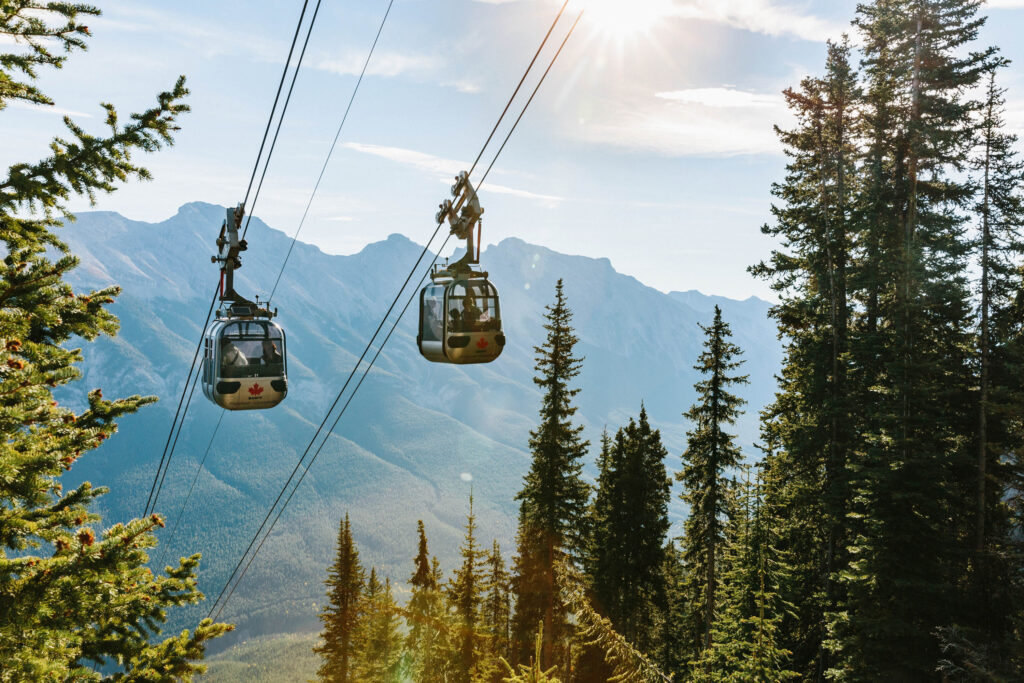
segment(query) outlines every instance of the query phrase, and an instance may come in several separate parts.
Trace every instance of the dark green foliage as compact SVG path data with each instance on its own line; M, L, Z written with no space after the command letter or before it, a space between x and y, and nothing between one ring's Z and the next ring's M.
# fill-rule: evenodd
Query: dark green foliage
M571 326L572 314L564 298L562 280L557 282L555 302L547 307L545 344L535 348L537 361L535 382L543 392L539 426L531 432L530 447L534 458L519 495L520 510L513 584L517 607L512 625L514 656L526 658L531 650L538 623L544 623L543 658L549 662L564 662L569 631L564 608L559 603L554 565L563 558L578 559L582 552L581 534L589 488L581 477L582 460L588 444L581 437L583 427L571 424L576 409L571 400L580 391L569 384L580 372L581 359L572 356L577 339Z
M1005 493L1012 484L1020 436L1008 415L1019 411L1020 397L995 385L1019 385L1012 333L996 324L997 309L1009 320L1011 293L1019 289L1019 186L1022 170L1001 127L1001 93L991 80L985 104L967 94L1000 64L993 51L972 48L982 22L974 0L877 0L857 7L863 57L861 74L850 68L847 48L830 45L825 77L805 80L799 92L786 94L798 121L795 130L779 133L791 158L785 181L776 186L775 224L764 230L782 239L782 248L753 272L770 279L781 300L773 312L788 347L778 400L765 412L765 505L792 567L777 589L796 611L781 622L782 645L793 652L794 666L808 678L846 680L928 680L940 658L938 631L962 628L974 651L1001 658L1013 631L1015 558ZM968 271L975 248L980 266L979 333L976 340ZM980 239L969 238L970 213L976 214Z
M938 655L933 629L963 616L957 583L965 572L965 520L970 518L970 494L962 489L975 460L966 437L974 418L969 362L969 304L966 279L965 211L970 205L974 187L960 179L972 142L976 104L962 93L978 82L989 53L968 53L962 48L975 37L982 21L976 17L978 2L959 0L910 1L890 0L860 7L858 22L864 41L866 146L864 199L872 218L862 226L856 240L869 247L856 281L858 312L851 324L857 337L851 347L864 412L855 431L864 436L850 468L849 561L840 573L846 602L833 618L831 675L841 680L909 679L931 671Z
M471 494L465 529L466 533L460 551L462 565L455 571L447 589L447 597L454 617L455 651L454 672L448 680L465 683L469 683L479 676L483 658L486 651L481 620L481 611L485 581L485 568L486 556L475 539L476 524L473 512L473 498Z
M763 504L760 478L751 485L748 472L746 481L737 487L734 509L726 528L727 547L724 557L719 614L712 629L711 647L703 651L694 669L693 681L723 681L773 683L799 678L799 674L786 668L791 653L779 645L781 617L791 608L779 596L775 587L788 584L789 568L777 546L778 539L774 523Z
M696 368L706 378L694 384L699 400L685 415L695 425L687 434L687 448L683 456L683 468L676 476L685 486L681 497L690 507L690 515L685 524L684 557L690 613L686 624L681 624L693 655L711 646L712 625L715 621L722 559L725 543L725 522L728 511L728 482L726 472L739 466L741 454L727 430L739 415L743 400L729 391L731 386L748 382L745 377L733 373L743 362L735 359L742 351L730 341L730 328L722 319L720 310L716 305L713 322L703 329L707 338Z
M1023 375L1015 339L1019 338L1021 319L1015 303L1021 284L1020 263L1024 245L1021 233L1024 217L1021 189L1024 179L1024 164L1015 151L1017 137L1004 131L1005 91L996 85L996 70L1006 65L1000 60L989 71L975 163L979 180L978 212L979 231L976 248L979 271L979 321L977 338L979 383L974 544L975 557L972 562L972 603L977 615L970 621L985 644L1004 657L1005 634L1013 630L1012 620L1024 606L1019 596L1019 552L1019 538L1015 538L1010 508L1005 501L1015 487L1019 474L1019 458L1004 455L1018 448L1023 436L1019 415Z
M645 408L641 407L638 421L632 420L617 432L614 441L602 440L598 483L591 515L591 539L587 573L595 603L602 614L608 618L616 630L643 652L656 651L659 627L665 602L664 551L669 524L667 513L671 485L663 463L667 453L658 431L651 429Z
M449 623L444 596L440 589L441 573L436 557L431 562L423 523L421 519L418 523L418 551L414 561L415 569L410 579L411 593L406 612L408 631L405 642L407 669L413 680L429 683L442 682L447 679L449 663Z
M666 681L670 680L649 657L637 649L624 637L616 631L608 619L600 615L591 604L586 594L583 578L565 562L559 562L556 567L560 591L560 600L575 619L577 630L576 639L592 651L601 653L607 665L607 673L597 674L576 672L578 681L594 681L605 680L617 683L645 683ZM539 652L534 661L540 661Z
M194 603L203 598L196 586L197 555L185 558L160 577L144 566L155 540L151 530L164 524L158 515L97 531L100 517L88 509L107 489L86 483L66 493L58 478L80 458L115 433L117 419L156 399L134 396L108 402L99 389L89 392L88 407L78 414L53 401L52 390L80 378L81 351L71 345L74 340L88 342L117 332L118 320L105 309L119 292L117 287L77 295L63 279L79 262L54 232L62 218L73 218L66 205L73 197L113 191L120 180L150 177L145 169L132 163L131 150L153 151L170 144L178 116L187 111L184 82L181 78L172 91L159 95L157 105L120 127L113 107L105 104L109 134L95 137L65 119L74 141L55 140L48 159L12 165L0 183L0 232L5 254L0 270L0 430L4 436L0 454L0 680L99 680L103 677L89 666L114 660L119 666L115 681L192 679L208 640L230 629L205 619L195 630L152 644L169 607ZM88 32L78 15L97 15L96 8L72 3L44 3L13 0L0 6L0 35L15 35L26 51L0 54L0 110L13 98L49 105L53 102L33 85L37 66L60 66L67 57L50 52L55 45L67 51L83 47Z
M771 311L786 342L786 359L780 378L779 396L765 416L765 436L771 447L768 459L768 503L778 524L781 545L794 553L793 579L782 589L798 608L783 620L784 643L795 653L798 668L809 676L819 677L826 667L822 645L825 634L825 612L834 608L841 598L833 576L846 558L849 494L848 474L858 403L875 399L857 393L848 369L850 349L850 287L855 231L854 218L866 211L858 202L858 192L863 182L856 172L860 153L855 144L860 94L855 71L850 64L848 43L828 44L825 77L804 79L799 90L784 91L788 104L798 119L795 130L778 132L790 158L785 181L772 187L781 204L772 207L775 223L762 229L782 241L782 249L773 252L770 260L751 269L757 275L770 279L781 300Z
M498 542L495 540L491 550L486 557L485 593L481 607L481 627L487 639L487 660L492 662L502 658L508 660L511 655L511 578L506 568ZM500 670L496 670L491 680L496 683L501 680Z
M355 667L358 642L357 632L363 613L364 570L359 561L359 553L352 536L351 525L347 514L340 524L335 561L329 569L326 581L328 602L321 611L320 619L324 626L321 636L322 643L313 649L323 660L318 673L319 680L328 683L348 683L358 680Z
M402 637L400 633L400 617L393 596L389 578L382 585L377 577L375 569L372 569L360 600L359 619L356 631L352 681L363 683L399 683L402 679Z

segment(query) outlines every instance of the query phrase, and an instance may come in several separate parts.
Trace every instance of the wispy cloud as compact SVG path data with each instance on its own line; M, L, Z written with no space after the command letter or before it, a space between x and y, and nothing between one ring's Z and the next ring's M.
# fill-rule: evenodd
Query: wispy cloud
M985 3L989 8L1006 9L1019 9L1024 8L1024 0L989 0Z
M458 172L470 168L467 162L449 159L409 149L360 143L344 143L345 147L357 152L379 157L435 175L443 182L450 183ZM565 201L562 197L537 193L526 190L488 182L485 191L497 194L503 194L531 200L547 202L556 202Z
M7 104L16 108L27 109L56 115L86 118L93 118L92 114L77 111L54 106L39 104L22 100L10 100Z
M673 14L678 17L710 21L753 32L774 36L792 37L813 41L822 41L839 36L849 26L810 14L794 6L781 4L772 0L678 0Z
M374 54L367 68L367 74L386 77L393 77L410 72L428 72L436 69L443 64L441 59L433 56L412 54L405 54L394 52L379 52ZM365 54L358 54L353 52L337 58L323 58L314 63L315 68L340 75L358 75L361 71L366 59Z
M791 119L781 94L752 92L723 87L719 88L699 88L658 93L639 103L610 103L591 119L580 121L576 135L587 142L647 151L670 156L728 156L777 153L782 151L772 126L777 123L787 124Z

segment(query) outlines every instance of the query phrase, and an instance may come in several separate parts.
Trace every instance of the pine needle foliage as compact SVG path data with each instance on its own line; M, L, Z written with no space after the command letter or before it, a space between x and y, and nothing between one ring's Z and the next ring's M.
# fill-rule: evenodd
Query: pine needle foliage
M735 422L745 401L731 392L730 386L747 384L747 376L734 374L743 361L735 359L742 351L729 340L731 333L729 325L723 321L720 308L716 305L712 324L701 327L705 334L704 348L695 367L705 378L696 383L697 401L684 415L695 425L687 434L687 448L683 455L683 467L677 475L684 488L680 498L690 506L690 515L685 524L684 556L692 614L686 629L695 652L710 647L712 630L716 615L722 558L725 546L725 521L729 511L728 503L729 483L726 473L739 465L742 456L727 428Z
M318 679L324 683L350 683L356 680L356 655L359 642L357 633L365 607L363 595L365 579L365 572L359 560L359 553L353 538L350 520L347 513L339 525L336 559L329 569L326 581L328 602L322 609L319 617L324 626L321 635L322 643L314 647L314 651L322 657L322 663L317 673Z
M115 433L117 420L156 400L137 396L107 401L99 389L89 392L87 406L78 412L58 404L52 391L80 379L82 354L74 345L117 333L118 321L107 309L121 290L117 286L79 294L63 279L79 262L55 231L72 218L68 200L114 191L123 180L149 178L148 170L132 162L132 150L155 151L172 143L179 116L189 110L182 100L187 93L182 77L170 91L159 94L156 105L121 124L113 105L105 105L107 132L95 135L64 118L70 137L53 140L47 159L12 165L0 182L0 235L4 254L0 268L0 517L0 681L188 680L205 668L199 663L207 641L231 628L205 619L194 629L155 643L168 608L201 601L195 578L199 555L188 556L159 576L144 566L156 541L151 531L164 523L159 515L99 529L100 517L89 509L108 489L86 482L67 493L60 482L61 474ZM88 31L81 18L100 14L98 8L76 3L11 0L0 4L0 34L14 37L12 52L0 52L0 110L14 99L49 106L53 101L34 85L40 67L60 68L71 51L84 48ZM118 671L106 677L98 671L98 664L114 664Z
M392 592L390 580L386 578L383 584L379 581L375 569L371 567L371 573L364 587L360 602L359 616L354 639L355 643L352 680L362 683L399 683L403 680L402 669L402 637L400 631L400 616Z
M447 611L445 597L440 587L441 571L437 560L429 555L427 539L423 522L418 520L418 550L414 562L414 571L409 581L411 594L405 613L405 618L408 630L405 642L405 669L413 680L423 683L445 683L451 674L451 635L454 631Z
M661 672L650 658L632 645L627 639L616 631L609 620L598 613L588 599L582 577L566 563L562 562L555 566L560 588L560 599L576 621L576 639L602 652L613 673L607 680L611 683L662 683L673 680Z
M554 565L566 557L578 562L583 552L583 532L589 488L581 477L582 463L588 444L582 437L583 426L571 423L576 410L573 400L580 390L569 385L579 374L582 360L572 354L578 340L572 328L572 314L563 291L563 281L556 284L555 302L546 308L546 339L543 345L535 348L537 376L533 380L543 390L539 426L531 432L530 443L533 459L522 489L517 495L520 507L513 581L516 605L513 627L514 657L528 658L537 622L544 622L543 654L545 661L563 662L559 666L567 666L569 626L559 600Z

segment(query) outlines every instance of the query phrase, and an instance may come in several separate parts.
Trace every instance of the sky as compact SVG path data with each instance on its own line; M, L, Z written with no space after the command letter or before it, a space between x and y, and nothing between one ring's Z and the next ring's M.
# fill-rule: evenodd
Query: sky
M775 243L759 231L770 218L771 183L782 179L786 159L772 127L791 123L780 91L822 71L826 41L849 31L857 0L572 0L512 111L518 112L580 8L587 10L481 190L484 246L513 236L563 252L610 259L616 269L662 291L693 290L736 298L774 298L767 284L750 276L745 269L768 256ZM86 53L75 53L62 70L42 71L41 86L57 103L50 109L15 103L0 112L0 165L42 158L66 114L91 132L104 129L100 102L112 102L123 116L146 107L181 74L187 75L192 112L183 117L174 147L138 158L155 176L74 208L116 211L135 220L160 222L190 200L233 205L243 198L303 0L96 0L105 14L89 22L92 37ZM299 239L330 253L347 254L398 232L423 245L434 230L434 215L456 173L469 168L562 3L558 0L396 0ZM389 0L322 0L322 5L254 213L270 225L294 235ZM980 45L997 44L1014 63L1004 75L1011 128L1024 133L1024 0L990 0ZM195 257L208 260L219 225L210 225L210 250ZM514 116L501 127L500 141Z

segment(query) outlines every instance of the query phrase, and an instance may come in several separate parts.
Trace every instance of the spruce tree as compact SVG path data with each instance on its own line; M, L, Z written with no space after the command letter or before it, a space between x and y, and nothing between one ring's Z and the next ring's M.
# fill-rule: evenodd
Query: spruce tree
M0 406L3 447L0 451L0 681L58 680L73 681L101 680L98 665L116 660L121 681L188 679L198 672L206 641L230 628L204 619L195 630L153 643L170 607L197 602L203 597L196 587L197 554L155 576L147 567L147 550L156 544L152 531L164 523L159 515L99 529L100 517L89 509L108 489L87 482L65 492L59 476L116 432L116 420L155 400L138 396L106 401L99 389L89 392L87 406L77 413L54 400L53 390L79 380L82 355L76 345L117 333L118 321L107 309L121 290L117 287L77 294L63 278L80 263L55 231L75 218L67 207L72 200L113 191L124 181L151 177L130 158L134 150L151 152L171 144L187 91L182 77L170 91L159 94L156 105L122 123L112 105L104 104L107 132L88 132L65 116L66 136L52 141L49 156L41 161L13 164L0 182L0 235L4 254L0 270ZM90 32L84 21L101 13L91 5L12 0L0 5L0 35L13 37L0 54L0 111L14 100L49 106L54 102L34 84L41 68L60 68L74 50L85 49Z
M978 216L978 235L975 247L979 272L977 348L979 383L976 474L972 574L972 600L976 613L972 623L988 646L996 646L1013 628L1011 620L1022 604L1013 588L1013 575L1021 573L1022 562L1014 551L1014 532L1006 500L1014 488L1014 459L1003 455L1016 449L1023 439L1018 418L1024 405L1020 367L1016 361L1012 341L1021 323L1014 303L1020 289L1020 271L1023 251L1024 203L1020 190L1024 182L1024 163L1016 153L1017 137L1005 131L1005 91L996 84L997 71L1007 63L998 61L990 68L974 166L979 177Z
M794 614L785 616L783 632L786 645L795 652L798 668L808 676L819 679L827 665L824 659L825 615L843 600L834 578L847 559L849 489L848 476L857 412L855 382L849 371L851 305L851 282L857 266L853 257L857 222L866 213L859 194L862 181L858 176L857 122L861 96L847 41L827 45L825 76L805 78L798 89L783 93L798 123L792 130L778 131L789 158L785 180L771 189L778 202L772 208L775 221L761 230L782 242L769 261L751 269L753 273L770 281L780 300L771 312L785 341L785 361L780 377L780 392L768 413L766 429L781 448L773 455L774 471L785 474L769 481L768 494L784 545L794 552L793 579L784 589L797 607Z
M595 602L617 631L642 651L652 652L656 649L658 624L663 615L666 595L664 570L666 537L669 526L667 511L671 485L663 463L668 452L661 442L660 432L651 429L645 409L642 405L639 418L618 431L613 443L603 442L598 483L593 510L593 535L589 577Z
M450 674L449 618L446 612L445 597L440 588L441 572L436 557L431 560L423 521L418 520L418 550L414 562L414 571L409 581L411 594L406 611L406 619L408 631L405 642L406 660L406 669L411 678L420 683L444 683Z
M508 660L511 655L511 578L506 568L498 541L494 540L492 548L485 559L486 575L484 581L485 591L482 602L480 619L482 629L487 638L487 661L496 662L501 658ZM492 683L499 683L502 679L499 669L492 678Z
M328 571L328 577L326 581L328 602L321 611L319 617L324 626L321 636L322 643L313 648L323 660L318 671L318 679L326 683L351 683L357 680L355 669L356 635L363 607L364 570L360 564L358 550L353 539L350 521L347 512L339 527L336 559Z
M730 387L747 383L747 377L733 373L744 361L734 360L742 351L730 341L731 329L722 319L720 308L716 305L712 325L701 327L707 337L696 368L706 378L694 384L699 400L684 414L694 426L687 433L687 448L683 455L683 469L676 475L685 488L680 498L689 505L690 514L685 524L684 551L690 600L691 619L687 627L694 653L711 647L720 579L719 573L725 542L725 518L728 512L728 481L726 472L738 466L742 456L728 429L740 414L744 400L730 392Z
M841 572L845 602L831 617L833 657L828 675L839 680L907 680L931 676L939 654L933 629L967 617L958 582L967 571L963 520L973 518L975 487L968 487L978 447L971 448L976 413L970 360L970 306L966 272L969 245L965 237L966 212L973 201L974 187L963 178L975 136L977 103L963 94L978 83L992 52L969 49L983 22L977 15L979 3L972 0L880 0L859 7L857 24L863 40L865 84L864 119L866 127L865 205L872 207L857 239L867 246L865 263L858 270L856 343L851 345L850 361L856 368L863 413L856 431L864 436L850 469L850 560Z
M749 481L749 467L744 481L736 487L736 502L726 530L727 546L724 556L725 569L722 575L720 614L712 628L712 646L702 652L692 678L698 682L751 681L774 683L798 678L799 674L786 667L791 653L779 644L781 616L790 608L779 596L777 587L787 581L788 566L777 546L776 527L768 517L759 476L753 484Z
M360 600L359 617L355 631L352 669L354 673L352 680L362 683L398 683L403 680L402 663L402 639L399 628L400 619L389 579L382 585L377 576L375 568L371 568L371 573L366 583Z
M476 525L473 510L473 497L471 493L463 543L459 548L463 563L454 573L447 590L448 600L455 618L455 631L457 635L455 667L451 681L467 683L477 678L485 650L480 615L485 584L485 566L486 558L476 539Z
M576 409L572 400L580 390L569 385L579 373L582 360L572 354L578 340L571 325L572 315L563 292L561 279L556 286L555 302L546 308L546 343L535 348L537 376L533 380L543 391L539 426L531 432L530 445L533 456L531 467L516 498L520 502L513 584L516 606L512 630L515 655L523 662L530 654L538 624L543 623L542 659L564 666L569 628L564 607L559 603L555 564L564 558L578 561L582 552L581 532L589 486L581 478L582 460L588 445L582 438L583 427L572 424Z

